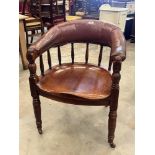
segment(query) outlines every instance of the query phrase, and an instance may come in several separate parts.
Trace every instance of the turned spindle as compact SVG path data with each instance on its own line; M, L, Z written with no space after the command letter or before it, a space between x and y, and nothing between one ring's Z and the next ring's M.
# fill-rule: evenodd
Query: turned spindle
M100 49L98 60L98 66L102 65L101 64L102 58L103 48L103 44L102 46L101 44Z
M61 65L61 53L60 46L58 46L58 57L59 65Z
M112 62L111 57L110 55L109 62L108 71L111 71Z
M75 44L71 43L71 54L72 64L74 64L74 45Z
M44 75L44 69L43 58L41 54L40 56L40 67L41 75L45 76Z
M88 63L89 51L89 42L88 44L87 42L86 47L85 60L86 65Z
M53 68L51 66L51 57L50 52L51 51L47 50L47 56L49 68L49 69Z

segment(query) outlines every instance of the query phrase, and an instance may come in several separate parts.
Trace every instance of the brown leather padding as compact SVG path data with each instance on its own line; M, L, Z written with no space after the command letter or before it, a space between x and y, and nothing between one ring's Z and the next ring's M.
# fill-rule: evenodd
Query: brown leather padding
M93 20L75 20L73 21L67 22L57 25L53 27L46 33L36 42L32 45L30 47L28 50L28 58L33 55L33 59L35 59L44 52L50 48L69 43L76 43L74 42L81 43L92 43L99 44L111 47L111 55L112 59L118 58L119 56L119 59L124 60L126 56L126 50L125 39L123 34L119 28L109 23L105 23L101 21Z

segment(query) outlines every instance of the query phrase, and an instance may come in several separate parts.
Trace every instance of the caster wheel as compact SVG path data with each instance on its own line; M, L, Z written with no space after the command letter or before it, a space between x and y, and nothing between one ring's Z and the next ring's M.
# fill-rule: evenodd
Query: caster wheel
M115 148L117 146L113 143L109 143L111 148Z
M44 133L42 131L42 129L38 129L39 134L40 134Z

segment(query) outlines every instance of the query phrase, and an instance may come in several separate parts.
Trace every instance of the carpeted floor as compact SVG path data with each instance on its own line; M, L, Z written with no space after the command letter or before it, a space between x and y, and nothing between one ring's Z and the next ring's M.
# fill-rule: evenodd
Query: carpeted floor
M114 150L110 148L107 142L107 125L109 108L103 107L78 106L65 104L51 100L41 97L42 114L43 128L43 134L39 135L36 128L35 121L32 104L32 99L30 95L29 84L28 80L29 76L29 72L27 69L26 71L22 69L21 59L19 65L20 70L19 77L20 89L19 87L20 105L20 119L19 117L20 125L20 155L134 155L134 94L135 96L134 87L134 68L135 70L134 59L135 53L134 48L134 44L127 42L127 59L123 62L121 74L122 76L120 83L120 93L118 111L117 126L115 134L115 142L117 146ZM97 60L99 51L99 47L96 45L91 45L90 49L89 62L97 64ZM85 45L81 45L77 44L75 52L75 61L84 61ZM70 46L66 46L62 48L62 62L70 62ZM103 67L107 68L108 61L109 57L109 49L105 48L103 55L102 64ZM55 49L51 50L52 61L53 65L57 63L57 54ZM47 60L46 55L45 54L45 65Z

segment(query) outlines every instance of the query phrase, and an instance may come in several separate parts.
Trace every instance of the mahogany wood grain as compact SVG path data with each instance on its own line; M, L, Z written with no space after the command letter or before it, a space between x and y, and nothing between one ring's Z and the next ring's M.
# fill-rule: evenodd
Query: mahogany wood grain
M51 69L53 70L47 70L44 75L45 76L40 76L39 81L37 85L40 89L52 94L69 94L74 96L81 97L87 99L103 99L109 96L111 91L112 80L111 76L109 72L102 68L99 68L93 65L87 64L88 65L83 64L79 64L75 63L74 65L70 64L64 64L60 66L56 66Z

